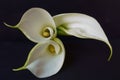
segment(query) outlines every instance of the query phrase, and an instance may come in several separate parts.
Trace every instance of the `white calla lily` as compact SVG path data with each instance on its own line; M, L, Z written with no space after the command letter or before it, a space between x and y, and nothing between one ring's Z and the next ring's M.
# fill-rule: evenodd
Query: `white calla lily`
M12 26L5 23L6 26L13 28L17 28L21 30L25 35L27 38L34 42L38 43L30 52L24 66L17 69L12 69L15 71L17 71L27 69L31 71L35 76L39 78L43 78L51 76L57 73L61 68L63 64L65 55L65 49L62 42L57 37L56 39L57 33L61 35L71 35L75 36L79 38L89 38L99 40L104 42L110 47L111 53L108 60L110 60L110 59L112 55L112 48L103 30L98 22L93 18L87 15L83 14L76 13L72 13L60 14L53 17L45 10L40 8L32 8L25 12L20 21L16 26Z
M40 8L32 8L28 10L27 10L22 17L20 21L16 26L12 26L5 23L5 25L9 27L16 28L20 29L25 35L27 38L34 42L38 42L37 43L42 41L46 41L46 40L54 38L56 35L56 27L53 19L49 13L45 10Z
M61 34L62 32L62 35L70 35L75 36L79 38L84 38L88 39L87 38L99 40L104 42L109 46L111 53L108 59L108 62L111 58L112 54L112 48L102 28L98 22L97 21L97 20L92 17L89 16L84 14L76 13L67 13L63 14L60 14L53 17L53 18L58 29L58 34Z
M41 43L36 45L30 52L27 60L24 66L20 68L16 69L12 69L15 71L24 70L22 69L27 69L31 71L35 76L39 78L43 78L51 76L57 73L61 68L63 64L65 55L65 50L62 42L57 38L53 39L55 40L50 40L45 43Z

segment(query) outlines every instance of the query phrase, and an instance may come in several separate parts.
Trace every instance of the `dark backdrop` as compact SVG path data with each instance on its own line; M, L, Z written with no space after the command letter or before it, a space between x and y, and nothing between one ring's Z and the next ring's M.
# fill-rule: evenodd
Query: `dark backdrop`
M51 77L43 79L39 79L42 80L120 80L120 29L119 31L120 25L120 1L118 0L0 0L0 80L40 80L31 74L28 70L16 72L13 72L12 69L15 68L19 67L23 65L26 59L28 54L31 49L35 44L27 39L19 30L9 28L4 25L3 26L3 22L7 22L9 24L14 25L18 23L21 17L25 11L33 7L40 7L45 9L49 12L50 12L52 16L60 13L64 13L69 12L67 13L74 12L87 14L97 19L101 25L109 39L110 42L113 48L113 56L110 62L106 62L109 54L109 48L103 43L99 41L93 40L88 40L80 39L73 37L64 37L58 36L63 42L65 46L66 50L66 56L64 64L61 70L55 75Z

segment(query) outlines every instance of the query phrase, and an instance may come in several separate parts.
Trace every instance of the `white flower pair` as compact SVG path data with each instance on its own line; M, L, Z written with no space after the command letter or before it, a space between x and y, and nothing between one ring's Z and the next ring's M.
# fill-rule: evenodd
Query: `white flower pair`
M87 38L99 40L105 42L109 47L111 51L111 53L108 59L108 61L109 61L112 55L112 48L103 30L98 22L93 18L87 15L79 13L70 13L60 14L52 17L46 10L39 8L32 8L25 12L20 21L16 26L12 26L5 23L5 25L9 27L16 28L20 29L28 39L38 44L31 50L25 63L24 66L17 69L12 69L15 71L26 69L30 70L36 77L41 78L48 77L53 75L57 73L61 68L63 64L65 56L65 49L63 44L61 40L55 37L58 35L68 35L75 36L79 38L82 38L89 39Z

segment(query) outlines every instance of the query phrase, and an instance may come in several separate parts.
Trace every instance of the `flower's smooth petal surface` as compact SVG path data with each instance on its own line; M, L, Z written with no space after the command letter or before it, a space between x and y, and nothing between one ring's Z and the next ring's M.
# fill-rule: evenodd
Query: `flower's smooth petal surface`
M111 53L108 59L109 61L112 55L112 48L102 28L98 22L97 21L97 20L92 17L89 16L84 14L76 13L66 13L64 14L60 14L53 17L56 25L57 25L58 31L60 32L64 32L66 36L67 35L70 35L75 36L79 38L87 38L99 40L104 42L110 47Z
M61 68L63 64L65 55L65 51L64 47L62 43L59 39L55 38L53 42L53 40L51 40L45 43L39 44L36 45L31 51L25 64L23 67L16 69L14 69L15 71L24 69L26 68L32 72L35 76L39 78L43 78L51 76L57 73ZM49 45L53 45L55 49L56 54L51 54L49 51L48 47Z
M26 37L34 42L39 42L45 40L47 40L55 36L56 34L56 30L54 21L50 14L45 10L41 8L32 8L28 10L27 10L22 17L20 21L16 26L12 26L8 25L5 23L6 26L18 28L26 35L24 36L28 36ZM43 31L45 30L43 29L48 29L50 33L50 36L48 37L47 38L42 35Z

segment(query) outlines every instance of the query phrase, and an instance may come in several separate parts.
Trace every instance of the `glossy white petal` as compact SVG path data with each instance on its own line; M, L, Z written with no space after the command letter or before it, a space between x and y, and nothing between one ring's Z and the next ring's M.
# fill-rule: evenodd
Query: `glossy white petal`
M52 17L51 16L46 10L39 8L32 8L28 10L27 10L22 17L20 21L16 26L11 26L6 24L6 23L4 24L10 27L14 27L13 28L15 27L20 29L25 35L26 37L35 42L39 42L45 40L51 39L51 38L55 37L56 33L56 29L55 24ZM47 31L47 32L44 31L48 30Z
M43 78L51 76L57 73L61 68L63 64L65 55L65 51L64 47L62 43L59 39L55 38L54 40L50 40L47 42L46 43L38 44L33 48L29 54L28 58L24 66L20 68L16 69L13 69L16 71L24 69L26 69L26 68L32 72L35 76L39 78ZM52 45L55 50L55 53L51 53L51 51L49 49L49 45Z
M76 13L67 13L63 14L60 14L53 17L56 25L58 29L58 32L63 32L63 36L65 32L65 35L70 35L75 36L79 38L87 38L99 40L105 42L109 47L111 51L111 53L108 59L109 61L112 55L112 48L102 28L98 22L94 18L84 14Z

